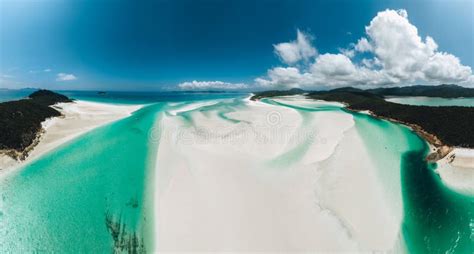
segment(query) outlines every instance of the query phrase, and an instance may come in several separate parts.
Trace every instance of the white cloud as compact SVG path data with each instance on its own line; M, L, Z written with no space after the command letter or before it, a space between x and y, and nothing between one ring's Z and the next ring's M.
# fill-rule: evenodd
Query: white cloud
M444 82L459 82L468 79L472 72L470 67L461 65L459 59L453 55L443 52L437 52L438 46L432 37L427 36L424 40L418 35L418 29L408 21L408 13L404 10L395 11L393 10L387 10L379 13L365 29L371 41L374 46L373 51L375 55L380 61L385 71L391 75L399 78L404 81L413 81L420 80Z
M402 17L406 19L408 18L408 14L406 10L404 9L399 9L395 11L397 12L397 14ZM389 10L387 8L387 10L385 12Z
M52 70L48 68L47 69L39 70L29 70L29 73L32 74L36 74L42 72L51 72Z
M372 46L368 41L366 38L360 38L357 43L354 47L356 51L361 52L368 52L372 51Z
M181 89L186 90L212 90L219 89L226 90L247 89L249 85L242 83L231 83L219 81L198 81L194 80L195 81L181 83L177 86Z
M472 79L471 72L472 74L471 68L467 66L463 66L460 62L458 58L450 54L442 52L438 52L431 56L429 61L423 66L422 71L424 74L426 79L429 80L447 82L459 82L464 81L468 79Z
M0 77L7 79L10 79L15 77L13 75L5 74L1 74Z
M77 77L76 76L72 74L62 73L58 73L57 76L56 81L72 81L77 79Z
M379 86L420 82L427 83L450 83L469 84L474 83L471 67L462 65L457 57L448 53L438 51L438 46L434 39L428 36L424 40L419 36L417 28L408 21L408 13L404 10L385 10L377 14L366 28L366 35L353 44L347 49L338 49L342 53L336 54L327 53L316 56L316 49L312 46L308 36L298 31L297 40L293 42L277 44L275 49L283 62L290 65L304 59L308 64L296 67L277 67L269 70L266 77L262 77L255 80L256 84L267 87L271 86L279 88L286 87L293 87L314 88L318 86ZM309 49L313 49L313 53L302 56L300 44ZM350 59L357 54L365 54L360 61L354 62Z
M317 86L331 87L338 86L355 86L359 85L378 86L397 82L397 80L383 72L356 65L346 56L342 54L324 54L317 57L315 63L310 66L309 70L303 72L294 67L277 67L269 70L266 78L259 78L254 81L260 86L280 89L297 87L302 88L311 89Z
M354 57L356 53L354 49L351 49L339 48L340 53L341 53L346 56L350 58L353 58Z
M320 73L324 75L333 76L344 76L353 74L356 70L355 66L348 57L342 54L323 54L318 57L314 63L311 68L313 73Z
M267 88L282 88L303 87L307 85L311 85L313 81L311 75L308 73L301 73L299 69L294 67L275 67L277 68L270 69L267 74L269 79L258 78L255 80L257 84L263 87Z
M459 83L460 85L468 87L473 87L474 89L474 75L471 75L469 79L466 80Z
M317 54L316 50L311 44L311 37L305 34L299 30L297 30L297 37L296 41L281 43L274 45L275 53L279 56L281 60L287 64L291 65L296 63L302 60L306 61Z
M361 60L361 64L366 67L370 69L372 69L381 66L381 64L378 58L374 57L374 58L367 59L369 58L364 58Z

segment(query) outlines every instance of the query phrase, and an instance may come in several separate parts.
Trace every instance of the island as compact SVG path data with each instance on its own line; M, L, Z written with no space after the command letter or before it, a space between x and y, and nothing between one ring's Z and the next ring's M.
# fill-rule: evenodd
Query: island
M420 85L400 87L386 88L381 88L371 89L367 90L368 92L385 96L420 96L429 97L452 98L456 98L467 97L471 98L474 97L474 89L451 84L441 84L443 85L434 86Z
M57 103L64 102L72 102L71 99L63 95L47 90L38 90L29 95L28 98L0 103L0 153L6 154L15 159L23 159L27 156L30 149L35 145L38 140L42 130L42 122L49 118L62 116L60 112L52 106Z
M427 106L418 106L399 104L391 102L385 100L385 96L393 95L402 96L424 96L450 98L467 97L474 96L474 89L461 87L454 85L441 85L439 86L423 86L392 88L383 88L368 90L364 90L351 87L340 88L327 91L306 91L298 89L293 89L286 91L268 91L257 93L250 99L257 100L262 98L288 95L303 94L310 99L340 102L346 105L347 110L359 112L365 111L376 117L404 124L410 127L437 149L436 153L432 153L428 157L429 160L436 161L444 157L451 152L453 147L467 148L474 149L474 136L473 132L474 120L474 107L444 106L435 107Z

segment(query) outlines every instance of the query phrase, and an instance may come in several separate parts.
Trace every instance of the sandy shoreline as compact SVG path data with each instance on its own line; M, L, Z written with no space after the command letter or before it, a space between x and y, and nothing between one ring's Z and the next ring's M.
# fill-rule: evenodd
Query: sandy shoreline
M6 155L0 155L0 178L13 170L25 165L64 143L73 139L84 133L102 125L109 123L128 116L133 112L142 107L142 105L116 105L77 100L72 103L59 103L52 106L62 113L63 117L57 117L48 119L42 123L44 132L41 136L38 144L34 147L25 160L21 161L17 161Z
M474 195L474 149L454 148L447 156L437 162L438 166L436 171L440 176L443 182L448 186L453 189L462 193L470 195Z
M392 251L398 240L403 212L400 199L386 197L386 188L377 175L377 166L355 127L355 121L351 114L331 111L307 112L288 107L244 99L238 110L219 112L219 107L206 111L201 109L219 103L225 104L225 100L213 100L206 102L172 104L160 120L161 137L156 158L154 177L154 244L159 252L222 251L336 252ZM49 119L42 124L45 131L40 141L25 161L19 162L0 154L0 178L57 147L92 129L128 116L143 105L123 106L82 101L54 105L65 117ZM439 162L437 171L446 185L464 193L474 194L473 150L456 148ZM344 106L339 103L309 100L299 96L272 98L279 103L305 108L324 106ZM395 182L394 186L402 186Z
M431 154L428 155L427 160L431 162L436 162L438 167L436 171L446 185L455 190L470 195L474 195L474 149L467 148L453 147L446 146L439 140L437 136L427 132L417 125L411 124L388 118L378 116L369 111L356 111L356 112L370 115L376 118L382 119L407 126L414 132L426 141L430 145Z
M258 101L244 100L245 107L226 114L233 122L223 119L218 112L203 112L195 110L186 115L192 119L191 125L178 115L165 114L161 121L162 131L158 152L155 179L155 245L158 252L221 251L274 251L285 252L308 251L349 251L392 250L398 239L402 207L380 206L376 204L392 203L383 196L383 187L376 177L376 168L354 126L353 116L343 112L305 112L282 106L271 105ZM318 104L336 106L332 103L311 101L303 98L285 97L277 101L301 107ZM199 103L185 106L186 111L199 108ZM372 204L361 206L368 198ZM384 234L378 233L382 224ZM361 166L352 167L354 163Z

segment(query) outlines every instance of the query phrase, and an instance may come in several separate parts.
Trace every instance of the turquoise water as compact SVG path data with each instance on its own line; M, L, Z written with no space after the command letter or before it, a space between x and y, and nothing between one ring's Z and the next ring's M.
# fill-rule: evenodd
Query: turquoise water
M444 185L434 170L437 164L428 164L425 159L430 150L427 143L407 128L403 126L376 119L364 114L354 114L357 128L377 162L380 168L384 170L397 170L401 179L401 185L403 205L403 211L402 238L408 253L474 253L474 197L461 194L454 191ZM394 176L392 172L384 172L385 178L390 175Z
M194 101L214 99L237 98L243 98L248 96L248 93L234 92L221 93L215 92L190 92L186 91L176 92L133 92L113 91L109 91L104 94L100 94L96 91L80 91L58 90L57 92L65 95L73 99L116 104L150 104L160 102L171 102ZM22 89L16 90L0 89L0 102L20 99L25 98L37 89Z
M438 176L434 171L436 164L427 164L422 158L427 155L428 148L426 145L419 149L408 152L403 155L401 167L403 183L402 188L405 206L405 214L403 226L403 232L408 248L411 253L474 253L474 197L460 194L451 190L444 185Z
M311 108L291 105L267 99L263 99L267 103L292 108L302 113L324 111L344 111L354 116L357 130L363 139L366 146L369 150L378 168L379 180L383 183L386 197L390 200L402 200L403 218L400 238L403 242L399 243L400 247L395 251L404 251L408 253L474 253L474 197L458 193L445 186L434 170L437 164L428 164L425 159L430 150L427 143L405 126L374 118L368 115L344 110L336 106L322 106ZM285 158L299 158L292 149L280 159L279 163L289 161ZM301 147L294 148L300 153L304 153L304 142ZM398 182L392 180L400 177L400 186L393 186Z
M232 92L225 93L203 92L188 92L184 91L180 92L126 92L114 91L101 95L94 91L56 91L74 99L98 102L120 104L147 104L159 102L172 102L193 101L232 98L243 98L249 95L248 93Z
M106 252L115 250L124 251L136 250L140 251L153 249L153 219L151 215L153 186L147 183L152 179L158 145L150 135L159 135L154 127L159 123L159 117L165 107L172 107L165 103L155 101L186 101L186 103L207 99L244 97L243 94L192 93L189 97L182 93L166 99L166 95L149 95L145 101L140 93L110 98L105 102L123 104L147 103L155 102L137 111L131 116L87 133L76 139L61 146L21 169L0 180L0 252L7 251L15 253L44 251L61 253ZM81 94L72 93L68 95L77 99L85 99ZM99 96L92 101L104 102L103 98Z
M232 123L239 123L242 121L227 116L228 113L236 111L245 108L245 106L241 101L240 99L233 99L229 101L223 101L216 103L216 104L203 107L199 110L204 113L205 113L213 111L217 111L217 115L221 118Z
M115 103L135 103L163 101L146 106L129 117L99 128L63 145L32 163L0 180L0 252L21 253L25 252L100 253L116 250L126 252L132 250L153 250L153 225L152 208L153 178L156 152L159 144L149 137L155 129L163 110L182 107L187 103L199 100L229 99L197 109L206 114L216 113L224 120L234 123L240 123L226 114L246 107L242 101L243 94L193 94L188 97L182 94L169 98L170 102L180 101L185 104L176 105L167 103L165 95L144 98L140 95L131 99L124 95L109 98L105 101ZM379 179L384 183L388 200L402 200L403 225L400 240L408 253L474 253L474 198L454 192L445 187L433 170L434 165L428 165L424 159L428 150L426 143L406 127L360 114L346 111L336 106L296 106L270 100L263 101L272 105L292 108L301 113L305 123L310 123L312 112L325 111L335 111L353 114L357 129L379 168ZM302 145L276 159L275 163L279 165L289 165L308 149L309 142ZM78 99L86 99L81 95L69 94ZM186 119L187 112L178 114ZM99 95L94 101L104 101ZM400 178L400 182L393 181L393 177Z
M14 100L18 100L24 98L25 98L35 90L27 89L14 90L4 89L0 89L0 102L2 102Z
M457 98L449 99L445 98L429 97L395 97L391 98L388 98L385 100L401 104L415 105L436 106L463 106L474 107L474 98Z
M100 252L111 250L115 243L112 236L112 227L121 227L118 238L127 240L136 235L140 249L149 242L146 238L152 230L151 218L146 213L149 203L145 192L149 171L154 165L153 157L156 152L156 145L149 141L149 133L155 122L162 105L156 104L137 111L130 117L90 132L77 139L64 145L22 169L2 180L0 187L2 201L0 209L1 213L0 244L1 249L16 253L35 251L53 251L61 253ZM109 227L105 224L109 218Z
M338 106L328 105L320 105L312 107L310 106L305 107L281 102L270 99L262 99L261 101L268 104L278 106L290 108L298 111L301 116L303 120L302 125L297 132L302 133L308 133L309 129L305 129L311 124L313 117L312 113L330 111L342 112L342 108ZM304 142L280 155L268 163L268 166L276 168L286 168L299 161L303 158L315 140L311 138L307 138Z

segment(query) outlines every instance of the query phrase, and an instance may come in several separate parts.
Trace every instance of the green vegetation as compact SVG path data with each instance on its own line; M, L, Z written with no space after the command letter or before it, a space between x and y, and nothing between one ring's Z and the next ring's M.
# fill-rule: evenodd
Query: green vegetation
M308 97L322 100L342 102L346 104L348 109L359 111L370 111L376 116L400 122L414 127L418 126L422 130L416 130L431 142L436 145L444 145L471 148L474 148L474 135L472 131L474 124L474 108L470 107L438 107L420 106L404 105L385 101L382 97L366 92L314 92L309 94ZM434 136L425 135L420 131L424 131Z
M305 91L301 89L293 88L294 89L286 90L273 90L260 92L254 93L256 94L251 97L251 100L257 100L262 98L266 98L280 96L296 95L305 93L307 91Z
M348 87L326 91L319 91L307 93L307 97L314 99L341 102L347 105L348 109L356 111L369 111L376 116L394 121L400 122L410 126L431 143L437 146L445 145L452 146L470 148L474 148L474 135L472 131L474 124L474 107L460 107L454 106L444 107L437 107L405 105L389 102L384 99L384 95L399 95L403 94L407 96L419 95L430 96L438 95L445 98L449 96L454 97L462 91L464 96L467 98L474 89L463 88L458 86L448 85L442 85L440 86L416 86L411 89L405 88L393 88L366 90ZM283 91L269 91L255 94L251 99L255 100L260 98L295 94L295 90L291 90L286 93ZM408 94L410 90L415 94ZM296 93L301 94L304 92Z
M364 92L382 96L420 96L429 97L452 98L466 97L467 98L474 97L474 88L467 88L455 85L444 85L432 86L424 86L420 85L416 86L399 87L370 89L366 90L350 87L339 88L331 90L331 92ZM311 91L305 91L301 89L294 88L289 90L276 90L260 92L256 93L251 99L256 100L261 98L270 97L303 94Z
M34 103L39 104L46 106L50 106L60 102L71 102L73 101L66 96L47 90L37 90L28 96Z
M367 91L372 93L387 96L419 96L432 97L451 98L470 97L474 97L474 88L467 88L455 85L440 85L438 86L415 86L403 87L385 88L371 89Z
M12 101L0 103L0 149L15 158L20 159L26 155L28 149L35 141L42 128L40 123L51 117L61 116L60 112L50 106L56 103L63 102L72 102L68 97L46 90L38 90L29 95L29 98L16 101Z

